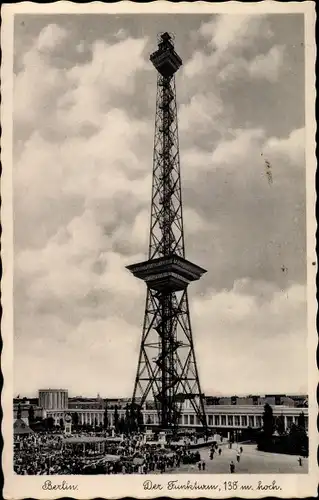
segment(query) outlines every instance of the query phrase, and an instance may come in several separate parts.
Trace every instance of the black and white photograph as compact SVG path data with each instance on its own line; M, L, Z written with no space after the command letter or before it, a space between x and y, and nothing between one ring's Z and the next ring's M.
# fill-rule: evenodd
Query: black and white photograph
M311 409L315 409L315 383L310 382L316 356L308 353L315 337L314 286L317 263L314 242L314 184L315 158L311 156L314 138L307 112L307 87L313 85L313 76L307 79L307 14L315 14L306 1L297 10L231 9L219 12L166 10L155 12L109 10L53 9L59 2L44 9L12 12L11 122L12 158L3 168L11 179L11 229L7 233L4 219L4 245L12 238L11 284L6 282L12 302L12 319L6 332L2 323L5 352L7 338L12 337L12 366L6 400L10 431L11 485L37 476L39 498L63 495L81 498L80 481L137 480L140 496L183 495L214 495L212 484L219 484L218 494L233 495L232 487L247 476L252 485L239 495L276 496L288 473L306 484L317 464L312 452L318 436L312 434Z

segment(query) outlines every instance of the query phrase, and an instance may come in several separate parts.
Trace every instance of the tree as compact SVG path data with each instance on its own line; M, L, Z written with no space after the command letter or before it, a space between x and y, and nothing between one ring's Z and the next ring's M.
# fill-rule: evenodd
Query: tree
M276 420L276 429L279 435L284 435L285 433L285 420L283 414L282 414L278 416Z
M267 403L266 403L264 407L263 420L263 429L264 435L266 439L271 439L274 431L274 419L272 407Z
M115 432L118 432L119 430L119 419L118 408L116 404L114 412L114 424Z
M144 421L142 412L140 406L139 406L137 410L137 422L138 428L140 428L144 425Z
M126 406L125 413L125 421L124 432L126 433L130 433L132 429L132 414L130 410L128 403Z
M138 428L137 415L137 411L135 405L131 404L129 406L129 433L136 432Z
M18 404L17 415L17 419L21 419L22 415L21 406L22 405Z
M34 410L33 406L31 405L29 408L28 413L29 425L33 423L35 419Z
M305 456L308 454L308 437L306 433L304 428L299 426L300 425L292 424L289 434L290 447L291 447L294 453L301 454Z
M108 421L108 410L107 403L105 404L104 417L103 422L103 426L105 430L108 429L109 422Z
M298 427L305 430L306 427L305 416L303 412L302 411L298 417Z
M51 416L47 418L47 425L49 430L52 430L54 426L54 421L53 416L52 418Z
M125 420L122 416L119 420L118 425L118 432L121 434L125 432L126 430L126 425Z
M77 412L73 412L75 413L72 413L72 423L75 428L77 428L79 424L79 416Z

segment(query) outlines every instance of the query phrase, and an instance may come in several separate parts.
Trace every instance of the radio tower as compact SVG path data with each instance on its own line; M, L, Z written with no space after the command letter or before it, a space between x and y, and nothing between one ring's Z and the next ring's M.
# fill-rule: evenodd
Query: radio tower
M147 286L147 292L143 330L131 408L141 409L145 402L153 399L157 411L160 428L176 430L179 424L183 402L188 398L195 411L195 415L206 431L207 427L203 397L200 387L191 328L187 290L189 283L199 278L207 271L185 259L180 170L176 98L175 85L175 74L182 64L182 60L175 51L172 36L167 33L159 35L158 50L151 55L150 59L157 71L157 90L155 130L149 252L147 261L131 265L126 268L136 277L144 280Z

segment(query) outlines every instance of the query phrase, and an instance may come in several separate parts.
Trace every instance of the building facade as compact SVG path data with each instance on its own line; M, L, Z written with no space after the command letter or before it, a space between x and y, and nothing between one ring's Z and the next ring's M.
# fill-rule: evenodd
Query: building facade
M249 427L255 429L261 428L263 424L262 418L265 403L270 404L275 418L283 415L286 430L297 423L299 415L303 413L305 417L306 429L308 429L308 410L306 398L299 397L297 405L293 397L283 396L247 396L247 398L238 398L234 396L229 398L206 398L205 408L208 427L226 435L231 431L241 431ZM74 420L74 414L77 413L76 420L81 425L88 425L94 427L102 427L104 422L105 408L107 406L108 426L114 426L114 414L116 406L119 419L124 418L130 399L115 399L106 401L99 397L95 398L86 398L80 397L68 398L68 391L64 389L40 389L39 394L39 405L35 407L35 415L44 418L52 417L56 425L69 414ZM184 401L179 423L181 429L200 429L201 425L195 413L190 401ZM142 411L143 423L150 428L158 425L157 411L150 402L146 402ZM20 405L24 418L27 418L28 409L30 405L28 401L24 401L25 405ZM16 418L18 406L15 401L14 408L14 414ZM304 402L303 407L300 402Z
M206 407L206 412L208 427L224 433L225 434L229 431L239 431L249 427L257 429L262 427L263 406L259 406L239 405L235 407L232 405L212 405ZM308 430L308 408L300 408L281 406L272 406L273 412L275 418L283 415L286 429L290 428L292 424L297 424L300 413L303 412L305 416L306 428ZM71 415L76 412L78 417L78 421L80 425L102 426L104 419L104 410L80 409L69 409L68 412ZM193 429L200 428L201 425L192 408L184 408L180 420L180 428ZM142 413L143 417L143 421L146 426L152 427L158 425L158 419L156 409L144 409ZM51 416L57 425L65 412L54 410L47 410L47 417ZM114 426L114 409L108 409L107 413L108 417L108 423L110 427ZM125 417L125 409L119 409L118 414L119 418Z
M90 410L103 410L105 406L105 402L100 398L99 397L95 398L87 398L77 397L75 398L69 398L68 404L68 408L70 409L77 410L85 409Z
M65 389L39 389L39 406L43 407L46 410L68 410L68 391Z

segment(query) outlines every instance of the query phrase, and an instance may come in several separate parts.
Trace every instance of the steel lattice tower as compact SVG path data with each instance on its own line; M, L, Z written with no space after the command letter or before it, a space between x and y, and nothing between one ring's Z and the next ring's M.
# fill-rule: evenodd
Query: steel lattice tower
M162 429L176 429L179 425L182 406L185 399L189 399L202 426L207 429L203 397L200 387L191 328L187 291L188 283L199 279L205 270L185 259L180 170L176 99L175 84L175 72L182 66L182 61L175 51L171 35L165 33L159 36L158 50L149 57L158 72L153 167L153 175L149 251L148 260L126 267L135 276L145 281L147 288L146 306L141 344L132 402L132 407L142 407L147 400L153 399L158 413L159 425Z

